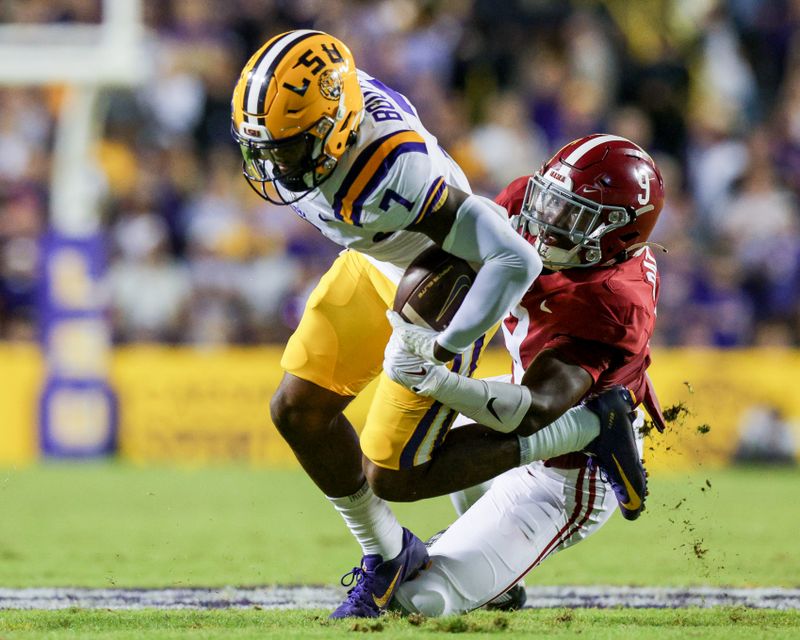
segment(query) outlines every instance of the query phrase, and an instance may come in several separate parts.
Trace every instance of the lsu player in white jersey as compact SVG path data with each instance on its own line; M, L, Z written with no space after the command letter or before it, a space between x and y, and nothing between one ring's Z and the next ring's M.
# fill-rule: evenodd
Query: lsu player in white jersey
M396 499L414 499L417 495L403 495L404 487L414 486L442 446L456 413L440 403L417 395L382 375L360 439L341 411L381 372L384 349L393 331L386 317L404 268L423 250L435 244L479 267L475 283L448 328L421 348L429 361L449 364L458 374L471 375L494 328L540 274L542 263L536 251L509 226L505 211L487 199L471 194L465 175L421 123L409 100L357 69L347 45L331 35L314 30L296 30L274 36L251 57L241 73L232 98L232 134L244 154L243 174L261 197L285 205L345 249L312 291L299 326L286 345L281 364L285 374L271 402L271 418L309 476L332 502L363 549L362 563L348 574L355 585L332 617L373 617L383 612L399 586L428 560L423 542L399 524L386 503L373 492L364 471ZM427 482L438 495L469 486L491 477L483 470L452 485L452 474L443 474L441 487L432 476ZM466 449L447 461L458 464L458 455L474 455Z

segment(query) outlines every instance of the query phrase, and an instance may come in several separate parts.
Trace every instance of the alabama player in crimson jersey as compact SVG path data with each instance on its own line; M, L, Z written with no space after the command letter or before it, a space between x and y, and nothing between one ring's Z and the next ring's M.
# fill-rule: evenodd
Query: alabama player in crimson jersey
M569 268L545 259L546 271L544 277L530 288L519 305L512 309L503 324L506 346L513 359L513 381L519 382L538 354L549 349L555 350L564 358L579 365L591 376L593 383L588 392L594 394L618 384L626 386L636 398L655 404L655 397L645 371L650 363L649 341L655 325L657 302L660 282L655 258L649 245L639 236L636 243L625 249L626 259L605 268ZM497 202L511 211L531 210L531 203L524 203L531 179L524 177L514 181L496 198ZM536 244L541 242L525 229L522 233ZM545 255L553 249L543 244ZM516 225L526 225L524 219Z
M537 249L546 269L504 321L504 336L514 367L509 380L468 380L434 366L423 377L411 374L419 368L409 354L420 331L393 318L399 343L390 344L384 366L390 377L455 409L473 421L485 423L488 403L493 417L503 424L540 425L543 412L565 411L582 403L606 419L608 390L621 389L616 410L623 414L642 402L659 430L664 421L646 370L650 363L649 342L655 323L660 281L648 238L663 204L663 184L658 169L648 154L627 139L605 134L578 139L557 152L535 175L514 180L496 199L510 214L513 226ZM512 469L491 482L456 495L454 501L463 514L430 548L431 566L397 591L397 602L407 610L436 615L467 611L493 601L500 604L506 592L514 594L517 605L525 594L518 581L547 557L582 540L605 524L617 505L627 519L636 519L643 509L645 480L638 429L620 429L610 441L603 423L597 438L576 448L575 452ZM642 426L643 416L639 411L631 417L633 427Z

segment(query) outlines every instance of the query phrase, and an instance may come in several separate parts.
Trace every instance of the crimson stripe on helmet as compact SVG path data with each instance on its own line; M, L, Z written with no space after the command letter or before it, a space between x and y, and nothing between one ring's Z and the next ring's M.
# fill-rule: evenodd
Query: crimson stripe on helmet
M259 114L263 112L268 83L278 64L296 44L314 35L321 34L322 32L310 30L300 30L291 32L271 45L267 47L255 64L248 80L243 99L244 103L243 107L244 115L248 118L248 122L252 124L258 124L257 119L254 114Z
M619 141L630 142L628 139L620 136L612 135L602 135L589 139L574 150L563 160L567 164L574 165L587 153L598 146L608 142Z

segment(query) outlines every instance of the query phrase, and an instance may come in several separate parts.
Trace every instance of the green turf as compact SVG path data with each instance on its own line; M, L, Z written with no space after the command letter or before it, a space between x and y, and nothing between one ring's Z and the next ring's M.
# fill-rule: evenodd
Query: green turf
M417 616L404 619L389 616L378 620L328 622L325 611L291 611L91 611L79 610L36 612L14 611L0 613L0 632L4 640L78 638L84 640L112 640L233 639L353 638L355 633L377 633L386 638L445 638L454 636L476 638L590 638L594 640L610 640L622 638L723 640L768 638L772 639L797 638L800 616L799 612L756 611L736 608L708 610L532 610L506 614L475 612L465 616L429 619Z
M0 472L0 586L200 586L305 583L332 584L358 560L359 551L332 508L299 470L257 470L235 467L203 469L149 469L113 464L54 464ZM800 530L800 470L755 469L718 471L653 478L647 512L633 524L617 516L593 538L549 560L529 577L528 584L737 585L800 586L796 532ZM448 499L396 507L401 520L424 537L436 531L452 518Z

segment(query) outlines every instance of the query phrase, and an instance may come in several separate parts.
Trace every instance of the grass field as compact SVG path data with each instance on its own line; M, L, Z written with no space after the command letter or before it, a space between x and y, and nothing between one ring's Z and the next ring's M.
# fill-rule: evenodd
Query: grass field
M56 464L0 473L0 585L8 587L53 586L202 586L307 583L332 584L359 559L358 548L329 504L299 470L252 470L234 467L190 470L137 468L118 464ZM544 564L532 579L540 584L579 584L800 586L800 553L795 532L800 531L800 470L748 469L653 477L647 511L635 524L616 517L590 540ZM401 520L423 537L445 526L453 517L449 501L445 498L416 504L395 505Z
M712 640L797 639L800 619L796 613L735 609L695 610L527 610L510 614L474 612L465 616L437 619L385 617L379 620L349 621L328 621L324 611L197 611L179 612L145 611L138 612L112 611L8 612L0 615L1 638L33 640L74 637L89 640L177 640L270 638L283 640L313 638L337 639L358 637L360 633L376 633L385 638L448 638L465 636L471 638L528 638L545 637L549 639L586 638L593 640L614 640L634 637L638 640L685 639Z
M258 470L234 467L194 469L145 469L113 464L54 464L0 472L0 587L66 586L112 587L257 585L303 583L332 584L358 560L359 551L326 501L299 470ZM800 530L799 470L744 469L658 476L652 479L647 512L635 524L616 518L590 540L548 561L528 577L528 584L575 584L800 586L800 554L794 532ZM718 609L673 611L526 611L508 616L477 614L451 620L382 620L378 627L324 623L325 612L237 611L120 611L0 612L0 638L153 638L346 637L357 631L383 632L385 637L435 637L463 631L471 636L542 634L557 638L583 634L592 638L655 637L737 638L800 637L800 617L797 613ZM396 507L401 520L423 536L431 535L452 519L448 499Z

